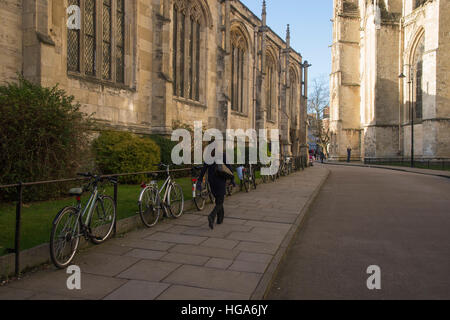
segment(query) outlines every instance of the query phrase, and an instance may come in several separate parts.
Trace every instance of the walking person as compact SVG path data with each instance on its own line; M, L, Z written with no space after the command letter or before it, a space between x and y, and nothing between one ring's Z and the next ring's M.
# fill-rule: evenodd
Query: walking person
M325 155L323 151L321 151L320 154L320 158L322 165L324 163Z
M349 164L351 160L351 156L352 148L351 150L350 145L347 149L347 161Z
M201 191L201 181L203 181L204 175L208 172L208 180L210 185L211 191L215 199L215 206L214 208L208 217L208 220L210 229L214 229L214 223L217 216L217 224L219 225L223 223L225 215L224 210L224 203L226 192L226 185L227 179L217 174L217 165L216 163L209 165L205 163L197 183L197 189ZM226 157L224 153L224 163L229 170L233 172L232 167L226 163ZM236 187L235 181L233 177L232 181L232 185Z

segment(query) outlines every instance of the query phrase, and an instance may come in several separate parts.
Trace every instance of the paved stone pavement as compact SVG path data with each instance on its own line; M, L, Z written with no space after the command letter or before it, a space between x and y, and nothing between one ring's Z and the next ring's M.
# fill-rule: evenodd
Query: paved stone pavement
M216 227L212 232L208 226L206 216L211 208L201 213L188 213L176 220L165 220L152 229L142 229L128 234L124 237L112 239L102 245L90 248L78 254L73 263L82 269L81 290L68 290L66 284L68 276L65 270L57 270L53 267L24 277L0 288L0 299L33 299L42 300L65 299L136 299L143 300L164 299L177 300L190 299L247 300L253 298L261 298L268 286L275 270L312 198L316 194L328 175L328 169L321 167L314 167L266 185L259 185L257 190L248 194L240 193L226 199L225 207L226 217L224 224Z
M450 179L389 170L339 166L327 166L331 171L329 178L316 199L288 253L269 295L270 299L450 299ZM368 291L366 283L369 276L366 272L370 265L378 265L381 269L381 290Z

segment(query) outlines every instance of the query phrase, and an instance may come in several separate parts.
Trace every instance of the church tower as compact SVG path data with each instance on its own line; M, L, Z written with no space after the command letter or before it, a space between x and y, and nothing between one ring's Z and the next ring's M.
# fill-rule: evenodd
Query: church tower
M361 152L360 91L360 48L359 44L360 36L360 13L358 0L334 0L333 32L332 55L332 72L330 76L330 114L331 118L330 129L331 133L330 154L331 160L342 160L346 159L348 146L352 149L352 160L360 160Z

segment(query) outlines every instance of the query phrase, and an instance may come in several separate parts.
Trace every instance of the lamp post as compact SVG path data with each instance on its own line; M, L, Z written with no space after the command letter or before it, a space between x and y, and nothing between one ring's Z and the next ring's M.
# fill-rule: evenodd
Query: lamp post
M414 111L412 99L413 99L413 74L414 68L412 65L408 65L409 69L409 78L408 82L409 90L409 104L410 112L411 132L411 168L414 168ZM399 77L401 79L407 78L406 77L402 72Z

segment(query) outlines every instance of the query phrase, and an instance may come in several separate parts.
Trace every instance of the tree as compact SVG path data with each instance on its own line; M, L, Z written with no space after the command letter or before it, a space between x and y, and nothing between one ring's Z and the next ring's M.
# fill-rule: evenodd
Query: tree
M309 124L314 137L316 138L317 143L326 154L330 140L329 120L327 115L329 106L329 85L326 76L320 76L312 80L312 86L308 100L308 115L311 115Z

